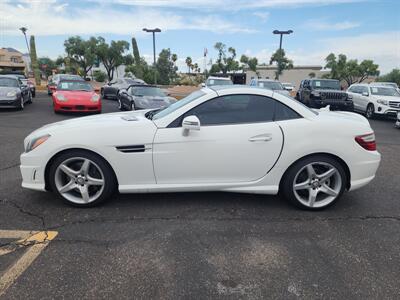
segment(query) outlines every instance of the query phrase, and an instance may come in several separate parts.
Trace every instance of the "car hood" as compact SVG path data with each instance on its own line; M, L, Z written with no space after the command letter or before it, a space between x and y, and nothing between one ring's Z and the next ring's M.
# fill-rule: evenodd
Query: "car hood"
M390 101L396 101L400 102L400 97L392 96L386 96L374 95L373 94L374 98L379 99Z
M44 134L56 134L68 131L76 131L79 136L88 132L93 133L99 133L103 129L117 130L121 127L131 127L140 127L148 125L155 125L152 121L146 118L144 114L148 111L146 110L142 110L138 111L126 112L109 113L97 115L75 118L46 125L38 129L31 134L36 136Z
M71 102L90 101L92 97L92 96L96 94L94 91L86 92L88 91L64 91L58 90L56 93L56 95L62 94L67 100L67 101Z
M20 90L16 87L5 87L1 86L0 89L0 96L4 96L3 97L7 95L7 93L14 91L17 92Z

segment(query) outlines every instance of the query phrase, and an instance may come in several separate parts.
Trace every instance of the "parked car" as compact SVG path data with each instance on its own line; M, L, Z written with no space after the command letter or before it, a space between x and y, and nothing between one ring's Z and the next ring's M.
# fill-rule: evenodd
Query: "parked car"
M124 110L150 109L151 108L163 108L168 106L177 101L175 98L171 97L166 94L159 88L155 86L147 85L131 85L127 89L123 89L119 91L118 96L118 107L121 111Z
M400 110L400 93L394 88L389 86L385 86L372 84L354 84L349 87L347 91L353 98L354 106L354 110L364 113L367 118L372 118L377 115L388 116L396 117L397 114Z
M282 83L282 85L284 88L290 92L294 90L295 88L295 86L291 83L284 83L286 82Z
M392 87L395 88L400 94L400 89L397 84L398 83L392 82L375 82L372 84L376 85L380 85Z
M113 80L106 84L101 88L101 93L102 99L113 99L118 100L117 96L119 91L119 90L126 89L131 85L143 85L147 84L142 80L137 78L119 78L114 80Z
M23 84L28 86L30 89L32 97L35 97L36 93L36 89L35 85L31 80L27 79L25 75L21 74L5 74L7 75L14 76L18 78Z
M396 128L400 128L400 112L398 112L397 115L395 126Z
M7 108L15 108L24 109L25 103L32 103L32 97L29 86L26 85L17 77L13 75L0 75L0 107Z
M52 191L68 204L81 207L94 206L109 198L118 189L120 193L219 191L270 194L280 193L288 200L299 207L312 210L322 209L336 202L346 190L355 190L368 184L375 176L381 157L376 148L374 133L368 121L362 116L350 112L314 111L288 97L266 89L238 86L218 87L200 89L164 109L132 111L72 119L45 126L31 133L24 141L25 152L21 156L22 187L37 190Z
M233 85L233 83L231 79L227 77L221 77L209 76L206 81L206 82L202 84L202 87L206 87L205 86L209 87L219 85Z
M48 95L52 95L53 92L56 91L57 87L60 82L60 81L65 80L84 81L85 81L82 77L78 75L66 74L55 74L48 82L47 87L47 91Z
M63 112L88 112L101 113L102 106L101 103L100 95L96 93L92 86L88 82L79 80L63 80L59 82L59 83L55 92L53 92L52 96L54 112L56 113Z
M338 80L326 79L306 79L301 82L299 89L296 94L295 98L299 101L303 103L307 106L313 108L320 108L325 107L329 105L332 110L336 110L353 111L354 106L353 104L352 97L345 92L341 90L340 82Z
M279 93L283 95L290 96L290 95L289 91L284 88L282 84L278 81L267 79L252 79L250 83L250 86L257 86L257 87L269 89L275 92Z

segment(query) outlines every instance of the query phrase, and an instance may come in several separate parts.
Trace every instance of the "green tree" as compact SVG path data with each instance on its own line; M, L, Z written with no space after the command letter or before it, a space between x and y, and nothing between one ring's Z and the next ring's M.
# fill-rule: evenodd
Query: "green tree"
M293 61L287 58L285 53L284 49L279 49L271 56L270 60L270 64L273 64L275 61L277 64L277 70L275 73L275 79L278 80L279 80L279 76L282 75L283 71L285 70L292 69L293 67Z
M133 74L138 78L143 78L143 71L141 63L141 60L137 43L135 38L133 36L132 38L132 49L133 53L134 61L136 68L135 67L136 72Z
M185 61L185 62L188 67L188 72L190 75L190 71L192 63L192 59L191 57L187 57Z
M41 84L41 80L39 67L38 65L36 49L35 40L34 36L32 35L30 38L30 55L32 68L34 75L36 85L40 85Z
M258 61L256 57L251 58L245 55L242 55L240 59L240 62L246 67L252 71L256 73L257 73L257 69Z
M52 71L57 68L55 61L54 61L47 57L42 57L38 59L38 65L41 72L47 77L51 75L52 75Z
M103 64L106 70L107 76L110 81L113 79L115 70L121 65L125 64L129 65L129 64L133 63L133 59L131 55L124 55L129 49L129 43L125 41L119 40L121 41L111 41L110 45L105 42L104 38L100 37L98 39L98 44L96 48L96 54Z
M362 82L370 76L379 76L378 64L374 64L372 60L364 60L359 64L356 59L347 60L347 56L343 54L339 54L337 58L332 52L325 59L326 63L325 68L330 69L330 73L326 77L339 80L345 80L348 85L350 85L356 82Z
M158 83L162 84L167 85L170 83L171 79L175 77L176 70L175 69L174 63L172 60L172 55L170 50L169 48L167 49L162 49L162 50L159 55L156 65L157 65L158 77Z
M94 71L94 79L98 82L104 82L107 76L105 72L99 70L95 70L97 71Z
M384 82L393 82L400 86L400 69L393 69L392 71L388 73L377 78L377 81Z
M86 78L88 73L91 69L96 60L96 56L98 41L95 37L92 37L88 40L84 40L79 36L69 37L64 43L64 46L71 63L74 63L81 69L83 77Z
M220 42L218 42L214 45L214 49L217 50L218 54L217 59L215 64L211 66L210 73L214 73L221 72L225 75L229 72L234 72L240 69L239 64L239 63L236 59L236 51L233 47L229 47L227 51L227 49L226 45Z

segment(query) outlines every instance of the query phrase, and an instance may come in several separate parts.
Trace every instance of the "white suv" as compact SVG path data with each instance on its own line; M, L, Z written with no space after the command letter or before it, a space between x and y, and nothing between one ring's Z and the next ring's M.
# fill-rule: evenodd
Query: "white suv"
M393 116L396 117L397 113L400 112L400 93L396 89L392 87L375 84L353 84L348 88L347 93L353 97L354 106L354 110L365 113L367 118L371 118L375 115Z

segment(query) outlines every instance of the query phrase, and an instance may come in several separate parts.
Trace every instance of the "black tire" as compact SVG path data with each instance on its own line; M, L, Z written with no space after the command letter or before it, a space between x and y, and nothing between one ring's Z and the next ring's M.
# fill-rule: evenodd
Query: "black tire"
M35 98L36 94L35 90L34 92L31 93L33 98Z
M101 99L107 99L107 97L103 88L101 90Z
M130 101L129 108L130 111L134 111L136 109L135 106L134 102L132 101Z
M32 104L32 95L30 91L29 94L29 95L27 103L30 104Z
M118 100L118 109L121 111L125 111L124 105L123 104L120 98L118 96L117 102Z
M375 111L374 105L371 103L370 102L367 106L365 113L366 118L369 119L373 119L375 115L374 111Z
M49 167L48 178L48 182L50 186L50 190L52 191L65 203L72 206L84 208L87 207L93 207L98 205L109 199L115 192L117 188L117 181L114 173L110 165L101 157L95 153L83 150L71 150L61 154L54 159ZM68 159L75 157L80 158L85 158L90 160L96 164L101 170L104 176L104 187L100 195L97 199L92 202L86 203L85 204L72 202L61 195L57 188L55 181L56 170L58 166Z
M282 196L291 204L301 209L315 211L324 209L336 203L341 197L345 190L348 181L346 173L342 164L335 159L329 156L325 155L314 155L302 159L293 164L286 172L283 177L281 183L279 191ZM334 200L324 206L320 207L313 207L307 206L300 202L297 198L294 192L294 188L295 180L297 175L303 168L311 163L315 163L317 164L320 162L329 164L335 168L338 172L338 176L340 176L341 184L340 190Z

